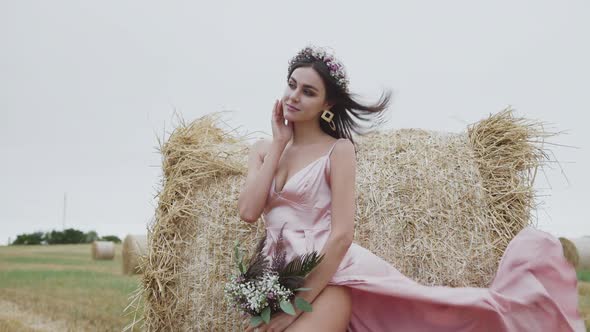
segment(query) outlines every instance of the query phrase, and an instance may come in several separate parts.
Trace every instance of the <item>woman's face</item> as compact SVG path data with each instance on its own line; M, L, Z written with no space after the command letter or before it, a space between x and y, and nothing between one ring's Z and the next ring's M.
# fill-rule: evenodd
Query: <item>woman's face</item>
M312 67L299 67L294 70L288 80L287 85L282 100L285 120L294 122L311 120L318 117L320 112L329 107L325 100L325 86L319 74Z

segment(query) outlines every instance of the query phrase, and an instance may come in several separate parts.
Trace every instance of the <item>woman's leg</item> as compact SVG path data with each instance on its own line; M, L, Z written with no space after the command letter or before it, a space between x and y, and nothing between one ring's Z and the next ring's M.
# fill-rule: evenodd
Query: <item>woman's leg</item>
M287 332L313 332L317 331L328 332L342 332L346 331L350 319L352 302L349 288L344 286L327 285L312 303L313 311L301 314L297 320L284 331Z

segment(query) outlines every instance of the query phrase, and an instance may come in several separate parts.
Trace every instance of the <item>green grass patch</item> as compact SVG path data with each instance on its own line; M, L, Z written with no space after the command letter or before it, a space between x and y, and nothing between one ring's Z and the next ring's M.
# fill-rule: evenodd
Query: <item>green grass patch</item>
M128 296L139 286L140 276L122 275L121 245L116 245L115 260L92 260L89 244L80 245L16 246L0 247L0 298L28 311L45 319L67 323L67 330L120 331L133 319L124 315L123 310L129 302ZM27 330L27 323L7 317L0 317L0 330Z
M37 289L67 287L71 290L76 288L96 290L106 289L119 291L126 294L132 291L137 285L137 279L133 277L123 276L116 277L109 273L92 271L76 270L13 270L11 271L0 271L0 288L22 288Z
M577 276L578 280L588 282L590 282L590 270L580 270L578 271L577 272Z
M90 260L77 258L57 257L35 256L14 256L10 257L4 257L0 258L0 262L12 263L25 264L46 264L69 265L83 265L92 263Z

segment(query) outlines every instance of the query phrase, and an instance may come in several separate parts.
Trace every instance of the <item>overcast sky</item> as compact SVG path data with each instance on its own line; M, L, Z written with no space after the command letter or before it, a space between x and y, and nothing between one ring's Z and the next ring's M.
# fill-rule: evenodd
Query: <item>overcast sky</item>
M554 130L567 132L551 142L572 147L553 146L551 150L562 166L554 165L539 176L536 186L544 202L537 212L540 228L559 236L590 235L590 224L586 209L590 187L589 165L590 9L589 1L363 1L339 2L301 1L284 3L280 1L15 1L1 0L0 11L0 245L22 233L62 228L64 193L67 193L66 227L98 231L98 235L144 233L153 213L161 170L156 137L174 128L174 109L189 121L211 112L232 109L230 124L245 130L270 133L270 117L273 101L284 92L288 60L307 43L332 47L349 72L351 89L369 101L376 100L384 88L394 92L389 128L415 128L459 132L470 124L511 105L518 115L551 123Z

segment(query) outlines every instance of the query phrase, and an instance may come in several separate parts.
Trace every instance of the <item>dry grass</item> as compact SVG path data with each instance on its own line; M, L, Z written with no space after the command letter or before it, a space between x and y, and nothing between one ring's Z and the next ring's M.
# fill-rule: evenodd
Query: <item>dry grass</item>
M506 247L509 241L522 229L531 223L531 212L536 203L534 195L533 184L540 165L550 160L546 139L556 134L545 131L545 124L539 121L513 117L511 107L500 112L468 127L467 134L470 145L475 154L475 158L486 195L485 201L489 209L488 223L493 229L493 245L496 251L495 256L499 257Z
M238 146L238 141L229 134L216 127L217 116L203 118L190 124L181 123L166 143L161 145L160 149L163 156L164 185L158 196L159 200L155 218L156 222L151 224L148 235L148 251L143 274L143 290L130 304L131 309L145 299L145 323L149 330L185 330L192 314L191 286L183 283L189 278L187 267L193 253L190 248L197 239L197 221L204 215L197 215L198 211L194 211L195 199L199 197L197 189L210 182L210 178L224 178L243 174L244 168L243 159L238 161L229 157L248 153L244 146ZM211 266L217 266L216 262L210 262ZM202 206L207 210L215 207ZM200 326L193 326L197 331Z
M0 331L62 331L67 330L67 324L63 321L51 319L27 310L25 307L20 307L12 302L4 300L0 300L0 327Z
M530 211L534 206L533 183L538 166L547 158L542 141L549 135L543 131L541 123L514 117L511 110L507 109L468 127L465 133L443 133L412 129L377 133L356 139L358 144L357 207L355 241L393 264L404 274L424 284L456 286L486 286L493 278L497 264L509 241L523 228L531 223ZM188 124L182 122L160 148L163 158L163 179L155 218L148 231L148 253L141 289L131 306L146 300L145 323L149 330L200 330L233 329L239 320L222 302L222 285L232 266L230 244L237 240L246 248L251 248L264 230L262 222L250 225L239 220L236 209L237 198L244 179L248 149L245 139L219 125L219 114L211 114Z
M123 263L122 268L124 274L139 274L143 273L143 267L142 260L145 256L147 252L147 235L127 235L123 241L122 258Z

